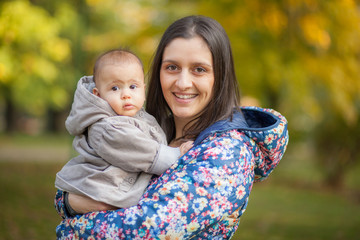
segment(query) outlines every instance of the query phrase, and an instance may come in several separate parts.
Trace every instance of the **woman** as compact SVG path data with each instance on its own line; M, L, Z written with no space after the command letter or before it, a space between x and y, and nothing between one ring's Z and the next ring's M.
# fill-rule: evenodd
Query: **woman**
M65 218L57 228L57 238L69 239L75 237L87 239L103 238L136 239L230 239L236 231L241 216L246 208L253 182L266 178L281 159L288 143L287 124L286 119L274 111L257 108L238 108L239 94L230 44L227 36L220 24L213 19L201 16L189 16L176 21L166 30L157 49L152 66L147 101L147 111L155 117L166 132L170 146L179 146L183 140L194 139L194 147L169 169L163 174L151 182L138 205L129 208L112 211L92 212L72 218ZM107 209L102 204L71 195L70 203L77 213ZM56 197L57 210L63 217L68 216L64 206L63 193L59 190Z

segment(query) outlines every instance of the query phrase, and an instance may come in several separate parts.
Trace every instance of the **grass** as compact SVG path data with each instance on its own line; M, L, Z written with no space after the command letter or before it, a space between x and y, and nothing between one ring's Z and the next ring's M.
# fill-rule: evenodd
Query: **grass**
M53 205L53 201L55 192L54 183L54 178L57 171L61 168L62 164L51 163L17 162L0 162L0 220L0 239L8 240L25 239L32 240L51 239L55 239L55 229L61 218L57 214Z
M48 147L52 146L63 147L67 147L71 146L71 144L73 137L66 133L60 134L50 134L35 136L13 133L15 134L9 135L0 134L0 145L23 147Z
M360 201L355 198L349 198L346 191L334 192L322 187L318 183L322 176L308 160L294 158L290 152L269 179L264 182L255 184L252 192L247 210L241 220L240 226L233 239L250 240L264 239L269 240L303 240L347 240L358 239L360 232ZM53 202L55 192L54 181L56 172L60 170L66 160L62 162L52 161L8 161L1 159L0 166L0 239L9 240L25 239L30 240L55 239L55 228L61 220L54 209ZM60 138L52 136L35 139L25 137L5 138L0 136L0 144L5 143L9 146L13 144L32 147L58 145L67 149L71 147L71 140L66 137ZM359 190L359 177L360 167L358 166L352 170L347 181L352 189Z
M301 146L296 146L292 145L288 151L284 158L274 172L266 181L259 183L255 183L250 198L248 207L242 219L234 239L251 240L263 239L272 240L281 240L285 239L298 240L346 240L359 239L360 231L358 227L360 223L360 165L359 163L350 170L345 179L345 185L343 189L333 190L322 185L323 175L320 168L314 163L312 154ZM301 151L301 155L297 154Z
M358 239L360 222L360 205L347 199L343 196L334 192L324 191L317 191L299 188L278 184L271 180L270 183L261 183L255 184L253 191L251 195L248 207L242 219L234 239L274 239L279 240L283 239L302 240L304 239L309 240L343 240Z

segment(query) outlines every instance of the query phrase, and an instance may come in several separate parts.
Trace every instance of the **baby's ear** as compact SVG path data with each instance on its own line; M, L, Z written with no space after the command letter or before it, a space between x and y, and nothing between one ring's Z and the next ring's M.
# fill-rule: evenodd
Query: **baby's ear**
M99 97L100 97L100 94L97 88L95 88L97 87L93 88L93 94Z

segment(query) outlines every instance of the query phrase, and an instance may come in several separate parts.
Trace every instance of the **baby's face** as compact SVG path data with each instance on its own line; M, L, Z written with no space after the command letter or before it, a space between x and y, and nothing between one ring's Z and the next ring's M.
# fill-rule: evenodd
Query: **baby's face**
M104 64L98 77L96 80L96 88L94 88L93 93L98 96L107 101L116 113L123 116L134 116L143 106L145 99L145 93L144 74L141 65L135 61L124 61L126 62L111 64Z

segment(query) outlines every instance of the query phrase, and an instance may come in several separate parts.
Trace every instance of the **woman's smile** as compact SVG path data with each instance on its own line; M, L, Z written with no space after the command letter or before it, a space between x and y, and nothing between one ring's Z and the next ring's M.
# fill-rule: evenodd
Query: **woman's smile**
M176 98L179 98L176 100L183 102L189 102L196 98L199 95L197 94L191 94L177 93L173 93Z

